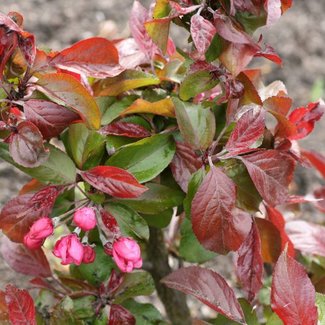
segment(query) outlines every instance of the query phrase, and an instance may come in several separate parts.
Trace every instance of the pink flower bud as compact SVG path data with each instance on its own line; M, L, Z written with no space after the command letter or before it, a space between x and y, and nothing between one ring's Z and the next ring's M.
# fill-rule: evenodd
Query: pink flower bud
M73 264L79 265L82 263L83 259L84 252L84 248L76 234L71 234L66 236L65 236L58 240L55 245L53 252L53 254L57 257L61 258L61 263L62 265Z
M133 239L122 237L115 241L113 245L113 258L119 268L123 272L131 272L135 268L141 268L142 264L141 251L139 245Z
M41 247L47 237L53 234L54 229L52 219L51 219L47 217L43 217L34 222L30 229L30 230L24 237L24 245L30 249L37 249Z
M96 253L94 249L90 246L89 245L85 245L83 246L84 252L82 263L88 264L93 263L96 257Z
M76 225L84 231L88 231L96 227L96 217L94 209L87 207L83 207L85 208L78 209L74 214L73 220Z

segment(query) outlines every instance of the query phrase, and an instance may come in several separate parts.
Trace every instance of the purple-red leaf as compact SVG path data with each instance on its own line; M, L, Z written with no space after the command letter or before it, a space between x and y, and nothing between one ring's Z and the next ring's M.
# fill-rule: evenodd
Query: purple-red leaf
M298 220L296 221L291 221L286 224L286 229L290 238L294 245L294 247L304 253L316 255L325 256L325 227L307 222L307 221Z
M317 310L315 303L315 289L302 265L289 256L285 250L280 256L275 266L273 274L271 292L271 304L272 308L286 325L300 324L307 325L316 325L318 317Z
M195 266L184 268L182 268L170 274L161 281L167 286L193 296L214 310L231 319L242 324L245 324L244 315L242 310L235 296L234 291L230 288L225 280L219 274L214 271Z
M192 174L198 170L202 166L202 162L196 154L194 150L188 145L186 143L176 142L176 152L172 161L170 165L173 175L176 181L185 193L187 192L188 183L190 179Z
M193 41L196 48L200 54L204 54L209 47L212 40L216 32L216 29L212 23L204 18L198 14L196 14L192 16L191 21L191 25L190 30Z
M288 196L288 187L292 179L295 163L291 157L281 152L274 150L267 150L249 154L240 158L245 165L256 188L265 201L272 206L285 202Z
M151 136L151 133L144 127L138 124L128 122L118 121L113 123L112 123L101 128L100 133L106 135L115 135L128 137L133 138L142 138Z
M250 109L240 117L233 131L230 136L225 148L232 155L236 155L247 152L263 135L265 127L264 116L264 111L260 109Z
M36 319L34 303L32 298L29 293L25 290L17 289L14 285L8 284L5 290L5 299L8 306L9 316L10 322L11 320L12 325L36 325Z
M105 38L97 37L93 37L76 43L70 47L60 52L50 61L50 65L63 69L71 70L71 71L84 73L85 75L98 78L113 77L125 70L118 64L119 62L118 52L114 44Z
M36 125L36 126L42 134L45 139L49 139L57 136L72 122L80 119L79 115L71 111L66 108L55 103L43 100L32 99L24 102L24 110L26 119Z
M135 325L136 321L134 317L128 310L123 307L119 305L113 304L111 307L110 312L108 325L121 325L125 324L130 325Z
M123 198L135 198L141 196L148 188L142 185L138 182L134 176L127 171L120 168L115 167L111 166L98 166L86 171L81 173L82 178L87 182L97 189L114 197Z
M239 249L237 253L238 254L237 261L237 271L238 277L248 295L248 300L252 301L262 286L263 262L261 252L261 242L258 229L255 223L253 223L251 230L249 234Z
M28 121L22 121L18 126L16 132L12 134L10 138L9 149L11 155L15 162L22 166L32 168L40 166L44 162L48 159L49 153L46 149L43 144L43 138L41 133L39 129L32 123Z
M45 255L42 249L31 250L27 248L22 244L18 244L11 241L6 237L4 235L1 239L0 250L2 255L4 259L11 268L17 272L20 273L33 276L46 277L51 276L51 272L49 264Z
M311 150L302 150L302 153L303 157L307 158L312 165L319 171L321 175L325 178L325 156L315 151Z
M221 254L225 254L230 251L234 251L238 249L250 231L251 224L251 220L250 216L244 213L233 213L236 200L236 188L234 183L218 168L211 166L211 169L205 177L194 197L191 210L193 231L200 242L205 248Z

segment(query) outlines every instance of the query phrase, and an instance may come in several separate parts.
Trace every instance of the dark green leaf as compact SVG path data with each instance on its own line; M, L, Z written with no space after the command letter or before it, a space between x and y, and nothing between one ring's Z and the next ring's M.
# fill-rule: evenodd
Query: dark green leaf
M174 103L175 107L176 116L180 131L184 139L184 141L192 145L194 149L206 149L212 142L215 134L216 126L215 119L213 114L209 108L205 109L201 106L186 102L183 102L177 98L173 98Z
M147 240L149 237L149 229L147 224L145 220L135 211L131 208L129 206L114 202L111 202L105 205L105 210L115 218L120 228L123 236L129 236L134 237L139 239L143 239Z
M205 54L205 55L207 62L211 62L217 59L220 55L221 54L224 47L226 45L224 41L218 33L216 33L213 38L208 49Z
M168 226L172 217L173 213L173 209L168 209L156 214L142 214L142 216L146 221L148 225L154 227L159 228L163 228Z
M73 299L73 309L72 313L75 315L77 319L86 319L95 316L95 311L93 307L93 305L96 299L95 296L84 296L84 297Z
M156 214L161 212L169 208L181 205L183 201L184 197L184 193L182 191L178 190L162 185L154 183L149 183L145 186L150 188L138 198L132 199L121 199L118 201L128 206L141 213L148 214Z
M136 271L134 272L125 274L122 284L119 287L115 294L115 298L114 303L119 304L125 300L134 297L142 295L150 295L155 289L154 283L152 277L148 272L144 271Z
M192 230L192 225L189 220L185 218L181 226L181 237L179 249L179 253L182 258L189 262L196 263L203 263L211 259L217 255L212 252L207 250L200 244Z
M146 182L158 176L169 164L173 158L175 151L175 145L172 136L159 134L148 138L143 139L134 143L125 146L112 156L106 163L107 165L119 167L127 170L135 176L139 182Z

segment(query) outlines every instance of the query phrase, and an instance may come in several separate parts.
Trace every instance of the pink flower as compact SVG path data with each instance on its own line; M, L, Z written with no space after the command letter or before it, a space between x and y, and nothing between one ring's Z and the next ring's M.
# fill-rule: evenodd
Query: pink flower
M30 249L37 249L41 247L47 237L53 234L54 229L52 219L51 219L47 217L43 217L34 222L30 229L30 230L24 237L24 245Z
M131 272L135 268L141 268L142 264L141 251L139 245L132 239L123 237L116 240L113 244L113 258L119 268L122 272Z
M96 253L94 249L90 246L88 245L84 245L83 247L84 251L82 263L88 264L93 263L96 257Z
M82 263L83 259L84 252L84 248L76 234L71 234L66 236L65 236L58 240L55 245L53 252L53 254L57 257L61 258L61 263L62 265L73 264L79 265Z
M76 225L84 231L88 231L96 227L96 217L94 209L87 207L83 207L85 208L78 209L74 214L73 220Z

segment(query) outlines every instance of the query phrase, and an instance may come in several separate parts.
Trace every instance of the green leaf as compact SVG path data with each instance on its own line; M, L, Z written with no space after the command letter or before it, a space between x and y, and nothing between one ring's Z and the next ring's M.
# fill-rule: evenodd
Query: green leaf
M220 81L212 75L209 71L204 70L200 70L186 76L182 83L181 83L179 92L179 96L182 100L186 101L195 96L203 92L211 89L216 86Z
M77 316L75 317L78 319L86 319L95 316L95 311L93 307L96 297L92 296L84 296L84 297L73 299L73 309L72 313Z
M126 70L117 76L112 78L107 78L98 82L94 84L94 89L96 96L116 96L123 92L141 87L152 85L156 85L160 83L160 80L155 75L147 73L137 70Z
M133 297L140 296L148 295L152 294L155 289L154 283L152 277L148 272L144 271L133 271L135 272L125 274L122 284L120 285L115 294L115 298L114 303L119 304L125 300Z
M137 139L135 138L131 138L122 136L108 135L106 138L106 150L109 155L111 155L115 153L119 148L128 144L136 142Z
M266 324L267 325L284 325L284 324L280 318L279 318L277 314L273 313L271 317L268 320ZM321 323L320 325L322 325Z
M207 62L211 62L215 60L219 57L222 52L223 49L226 44L224 43L226 43L218 33L216 33L213 38L207 51L205 54L205 55Z
M106 165L119 167L127 170L135 176L139 182L146 182L158 176L169 164L173 158L175 151L175 144L171 135L158 134L125 146L107 160Z
M156 214L142 214L142 216L146 221L148 225L153 227L160 228L164 228L168 226L172 217L173 213L173 209L168 209Z
M201 245L193 232L192 227L191 221L185 218L181 226L181 238L180 242L179 251L180 256L188 262L197 263L203 263L215 257L217 255L212 252L207 250Z
M187 218L191 219L191 207L193 199L206 174L204 170L200 169L193 174L192 175L188 185L188 191L186 197L184 201L184 207L185 213Z
M109 96L105 96L103 97L99 97L95 98L95 100L101 112L102 120L104 115L106 113L110 106L111 107L113 105L117 98ZM103 125L103 122L102 123Z
M183 102L177 98L173 98L175 106L176 116L180 131L185 141L190 144L196 149L204 149L208 148L211 144L213 140L215 134L216 126L215 119L213 114L208 107L206 110L202 106L193 104L187 102Z
M173 189L166 186L154 183L149 183L145 185L150 189L145 192L138 198L132 199L121 199L118 201L137 211L138 212L146 214L157 214L165 210L182 204L184 197L184 193L180 190Z
M94 262L90 264L82 264L79 266L74 265L70 265L70 271L72 275L78 278L80 277L83 279L96 286L100 286L102 282L106 281L110 275L112 270L115 266L115 264L110 256L105 253L103 248L97 245L94 249L96 253L96 258Z
M256 310L253 308L252 307L247 300L243 298L239 298L238 300L241 306L245 316L246 323L250 325L259 325L259 322L257 317Z
M121 230L123 236L127 236L136 237L134 238L149 240L149 229L147 224L145 220L135 211L129 206L114 202L110 202L105 206L105 210L115 218Z
M70 150L72 157L77 165L79 169L88 169L95 166L99 165L105 151L105 137L93 130L89 130L83 123L76 123L69 126L68 133L68 141Z
M123 308L124 307L131 312L136 319L136 324L147 325L167 325L159 311L151 304L147 303L145 304L134 301L136 300L128 299L122 303Z
M108 106L103 114L101 123L104 125L110 124L113 120L120 116L121 111L122 112L134 102L138 97L139 96L131 95L130 96L126 96L119 100ZM106 97L98 97L101 98L108 98Z
M43 183L60 184L65 184L74 182L76 177L76 168L73 162L68 155L67 155L62 151L51 145L45 146L50 150L50 154L48 160L40 166L35 168L27 168L22 166L15 163L11 157L8 150L8 145L4 143L0 143L0 157L9 163L13 165L25 173L38 180Z
M320 293L316 292L316 303L318 311L318 315L319 325L325 325L325 295Z
M235 159L228 159L224 164L226 175L234 181L237 186L237 198L236 205L240 208L250 212L255 212L259 210L259 206L262 200L262 199L250 177L248 173L246 168L243 163Z
M77 319L77 314L76 316L73 312L73 301L70 297L66 296L60 303L55 306L51 314L51 319L50 317L49 324L52 325L60 325L64 324L75 325L84 325L84 321Z

